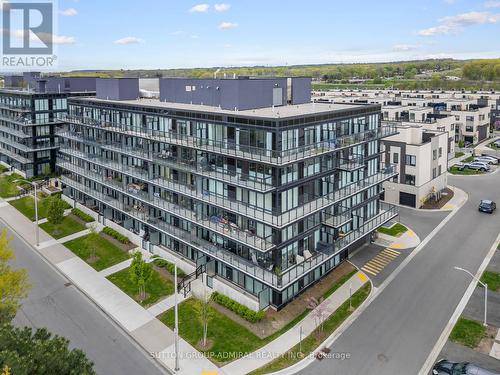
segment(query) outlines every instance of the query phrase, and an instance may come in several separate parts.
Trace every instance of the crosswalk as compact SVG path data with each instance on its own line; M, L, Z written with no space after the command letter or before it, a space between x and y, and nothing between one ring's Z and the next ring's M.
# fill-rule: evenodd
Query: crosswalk
M380 252L380 253L365 264L361 269L365 272L374 276L381 272L391 261L398 257L401 253L398 251L388 248L386 248Z

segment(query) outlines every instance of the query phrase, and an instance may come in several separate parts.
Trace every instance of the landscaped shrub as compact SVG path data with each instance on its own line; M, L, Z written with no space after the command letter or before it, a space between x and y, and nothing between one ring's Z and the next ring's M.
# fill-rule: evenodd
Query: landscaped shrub
M102 232L114 238L120 242L124 244L129 244L130 242L130 240L124 235L123 235L117 231L109 227L104 227Z
M172 263L167 261L167 260L159 258L160 257L155 257L154 264L159 267L166 269L170 274L174 275L175 269L175 265ZM183 278L187 275L186 274L183 270L178 267L177 270L177 274L179 278Z
M263 311L256 312L243 305L232 299L224 295L217 292L213 292L212 297L213 301L223 306L232 311L244 319L252 323L260 322L265 316L265 312Z
M72 212L72 214L76 216L82 220L87 223L93 222L94 220L94 218L81 210L77 208L73 208L71 212Z

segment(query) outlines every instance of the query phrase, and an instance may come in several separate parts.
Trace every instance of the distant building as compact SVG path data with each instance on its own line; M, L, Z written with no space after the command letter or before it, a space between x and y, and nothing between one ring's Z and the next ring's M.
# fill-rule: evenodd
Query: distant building
M95 78L81 78L41 77L39 73L26 73L22 76L5 76L4 81L5 87L0 90L0 162L24 176L28 178L50 171L54 172L58 145L57 130L63 126L67 107L67 97L81 95L90 96L95 92Z
M448 133L443 131L429 130L425 125L411 124L406 124L397 125L398 134L382 139L382 148L385 161L393 163L398 165L399 175L383 183L384 189L382 199L388 203L404 205L416 208L420 208L422 204L446 188L447 184L447 161Z

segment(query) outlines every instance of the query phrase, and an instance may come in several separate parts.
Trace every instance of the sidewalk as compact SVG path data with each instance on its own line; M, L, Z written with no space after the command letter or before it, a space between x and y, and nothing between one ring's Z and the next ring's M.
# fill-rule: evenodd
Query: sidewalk
M304 338L310 335L316 327L314 315L310 313L305 318L292 328L271 342L246 357L234 361L221 368L227 373L233 375L243 375L253 371L265 365L286 352L300 342L300 327L302 327L302 337ZM353 276L321 304L327 307L328 314L332 313L340 307L343 303L349 299L349 290L351 284L353 294L361 288L369 279L361 272L358 272Z
M141 306L98 272L61 244L57 243L43 248L36 248L35 232L33 223L13 207L0 200L0 218L11 228L52 264L60 270L72 283L95 303L112 319L136 340L139 345L170 369L174 369L174 333L150 312ZM180 345L181 369L177 374L190 375L204 371L219 371L220 375L224 374L211 362L200 354L190 345L181 338ZM40 228L40 243L55 240Z
M36 247L34 224L13 207L0 199L0 218L47 260L56 267L80 290L85 294L111 318L136 340L139 345L170 369L174 369L174 332L158 320L156 316L171 308L174 302L174 296L169 296L146 310L107 279L106 276L129 266L131 259L98 272L60 243L70 237L78 237L87 232L83 231L57 241L40 229L40 242L43 246ZM248 356L232 362L220 369L184 340L179 339L180 370L175 374L188 375L213 372L222 375L243 375L265 365L294 346L299 343L299 331L302 326L303 339L311 334L317 326L313 314L308 314L303 320L282 335ZM349 299L350 292L355 293L369 280L363 272L358 272L353 276L322 303L331 314ZM184 299L183 295L178 295L180 303Z
M408 230L399 237L392 236L379 232L377 233L378 237L374 242L377 245L384 247L388 247L391 249L397 249L399 250L413 248L417 247L421 241L417 234L412 230L409 227Z

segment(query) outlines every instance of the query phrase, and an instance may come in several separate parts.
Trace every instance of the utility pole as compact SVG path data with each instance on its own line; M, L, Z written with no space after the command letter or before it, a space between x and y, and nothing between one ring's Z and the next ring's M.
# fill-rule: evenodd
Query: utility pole
M175 322L174 331L175 339L174 337L175 343L174 342L175 352L175 366L174 370L178 372L180 368L179 365L179 344L178 321L178 303L177 296L178 292L177 273L177 266L175 263L174 268L174 285L175 283L174 300Z

